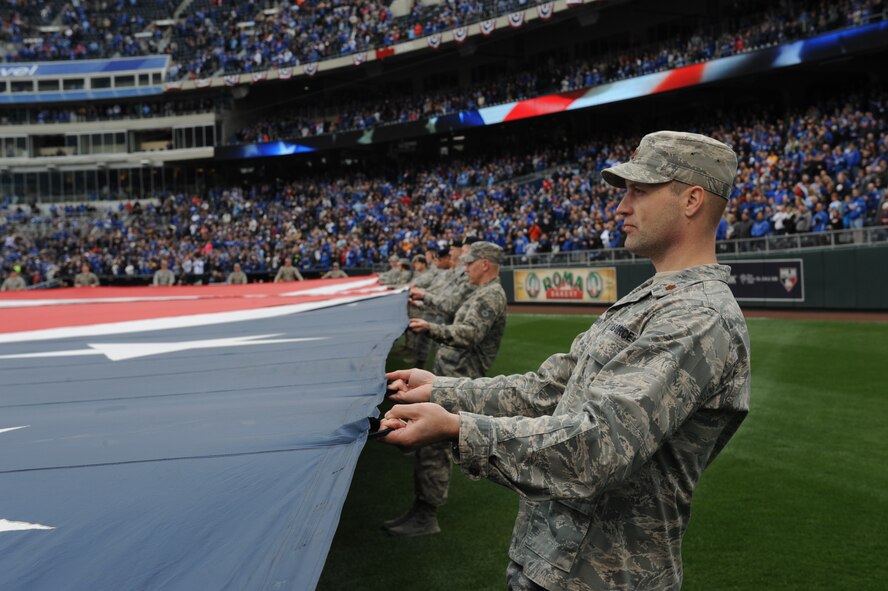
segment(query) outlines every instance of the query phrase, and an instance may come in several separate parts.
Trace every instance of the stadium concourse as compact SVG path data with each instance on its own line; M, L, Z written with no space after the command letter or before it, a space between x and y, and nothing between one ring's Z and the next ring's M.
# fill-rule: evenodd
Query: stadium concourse
M318 581L356 463L385 390L384 363L392 343L406 327L406 292L382 289L375 277L259 285L38 291L0 294L0 410L0 587L5 591L77 589L312 589Z

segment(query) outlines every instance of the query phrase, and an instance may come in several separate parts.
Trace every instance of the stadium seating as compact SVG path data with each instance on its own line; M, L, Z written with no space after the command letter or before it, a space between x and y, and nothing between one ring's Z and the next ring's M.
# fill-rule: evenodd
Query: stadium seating
M246 72L310 62L389 45L524 9L540 2L460 0L425 5L418 1L407 15L396 17L382 0L330 4L319 0L296 2L195 0L181 3L174 0L82 0L75 4L57 1L47 3L17 2L4 15L0 41L11 42L16 48L6 55L6 61L43 61L100 58L168 53L174 58L169 79L202 78L221 73ZM880 2L869 0L802 2L795 15L768 3L749 2L737 4L735 22L725 22L706 32L653 52L630 52L618 60L613 72L598 72L601 77L611 75L619 79L688 62L741 52L775 43L866 22L884 10ZM156 23L169 19L176 21L170 31Z
M436 163L394 178L343 174L334 180L327 177L281 179L247 190L236 187L197 194L165 194L151 200L110 207L24 207L9 203L1 209L0 232L6 236L3 265L21 265L35 281L73 274L85 259L99 275L150 275L165 257L182 273L199 257L205 264L204 280L221 280L237 261L250 273L269 273L285 256L295 256L301 269L326 269L336 260L346 267L368 267L386 260L391 253L408 256L440 242L472 234L502 244L511 255L617 248L622 244L620 222L614 214L621 192L599 181L599 170L628 158L639 138L630 137L578 145L566 157L554 146L481 161ZM761 213L768 223L764 235L857 228L878 223L888 184L888 125L884 117L888 94L879 92L822 102L807 109L764 118L749 115L730 122L699 121L693 128L719 137L735 147L742 162L724 224ZM795 218L782 229L776 222L786 210L812 212L808 226L797 230ZM746 239L752 229L739 227L722 238ZM818 209L839 217L838 225L830 225Z

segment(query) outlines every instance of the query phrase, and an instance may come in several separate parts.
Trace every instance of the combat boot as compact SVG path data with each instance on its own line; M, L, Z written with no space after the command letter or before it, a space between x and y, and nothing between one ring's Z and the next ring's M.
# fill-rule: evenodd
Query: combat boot
M419 501L414 501L409 509L397 517L384 521L382 524L383 529L388 529L403 524L413 516L416 510Z
M389 533L397 536L410 537L428 535L439 533L440 531L436 515L436 507L420 501L415 502L415 510L413 515L399 525L387 528Z

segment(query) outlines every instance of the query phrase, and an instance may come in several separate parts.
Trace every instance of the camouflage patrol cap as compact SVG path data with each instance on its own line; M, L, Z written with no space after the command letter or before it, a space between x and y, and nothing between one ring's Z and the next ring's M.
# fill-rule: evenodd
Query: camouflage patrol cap
M415 263L420 262L426 264L427 264L427 261L424 255L417 254L412 257L412 262Z
M483 241L479 241L471 244L468 252L461 257L461 261L466 264L470 263L476 260L482 259L486 259L496 264L501 264L504 257L504 253L502 248L494 243Z
M708 191L725 199L730 197L737 166L737 156L731 148L723 143L703 135L687 132L659 131L644 136L630 161L606 169L601 172L603 180L613 186L624 188L626 180L648 184L657 184L676 180L692 185L699 185Z

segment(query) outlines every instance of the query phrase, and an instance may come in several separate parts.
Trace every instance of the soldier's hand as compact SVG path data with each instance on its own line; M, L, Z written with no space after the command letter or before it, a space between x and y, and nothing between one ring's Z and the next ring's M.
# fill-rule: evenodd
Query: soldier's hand
M396 405L387 412L380 425L380 429L390 428L394 430L380 440L384 442L393 444L403 448L410 449L445 440L458 440L460 423L459 415L449 412L439 405L431 403L408 405Z
M430 324L427 320L419 318L413 318L409 320L408 328L414 332L419 333L426 332L430 329Z
M389 397L396 402L408 403L429 402L431 394L432 384L436 375L424 370L415 368L408 370L398 370L385 374L386 378L392 381L387 388L395 393Z
M412 286L409 292L409 296L411 300L420 300L424 299L425 293L423 289Z

